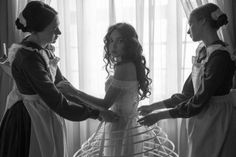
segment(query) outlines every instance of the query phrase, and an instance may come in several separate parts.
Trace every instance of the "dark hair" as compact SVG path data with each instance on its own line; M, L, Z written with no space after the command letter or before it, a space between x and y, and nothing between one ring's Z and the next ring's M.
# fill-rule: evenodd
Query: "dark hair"
M151 80L148 76L150 72L149 68L146 67L146 60L144 56L142 54L143 50L141 45L138 40L138 36L134 28L130 24L124 23L117 23L117 24L110 26L106 35L104 38L104 43L105 43L104 47L105 53L104 58L104 62L106 63L105 67L108 74L109 75L110 75L108 69L108 68L113 69L116 65L120 64L113 57L109 51L110 37L111 33L115 30L117 30L121 35L122 39L124 42L124 50L125 52L123 56L121 56L121 60L124 61L128 62L130 61L134 63L136 67L137 75L137 79L139 83L138 92L140 96L141 101L142 100L147 97L151 94L150 89L149 87L152 81Z
M23 31L24 32L40 32L44 30L53 20L57 14L57 10L56 12L53 8L46 4L42 2L38 1L32 1L28 3L24 9L21 14L26 22L25 26L21 21L20 17L17 18L15 22L17 29L19 29Z
M218 10L216 9L221 9L218 6L212 3L208 3L206 4L201 6L195 9L191 12L191 15L196 17L198 20L202 19L206 19L209 23L211 27L218 30L221 26L226 25L228 22L227 15L223 13L216 19L213 19L212 14L214 12Z

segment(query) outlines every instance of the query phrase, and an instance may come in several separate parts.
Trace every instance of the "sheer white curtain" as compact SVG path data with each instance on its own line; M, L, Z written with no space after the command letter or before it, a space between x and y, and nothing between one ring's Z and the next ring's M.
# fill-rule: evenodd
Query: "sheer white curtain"
M103 40L109 25L119 22L126 22L132 24L136 29L138 33L140 42L142 43L145 55L151 72L151 76L153 80L152 89L152 94L150 99L144 100L141 104L148 104L152 102L162 100L170 97L173 93L180 92L183 84L191 68L191 57L194 53L197 44L191 42L190 38L186 35L187 27L186 23L187 21L180 3L178 0L87 0L51 0L50 5L54 7L59 13L59 17L61 22L60 27L62 34L59 40L56 44L56 54L61 57L60 66L62 72L74 86L81 90L98 97L103 98L105 94L104 89L104 84L107 76L104 69L103 56ZM98 124L97 120L88 120L83 122L67 122L69 150L71 154L77 150L80 146L95 130ZM170 139L178 146L180 121L174 120L165 120L159 123L168 134Z

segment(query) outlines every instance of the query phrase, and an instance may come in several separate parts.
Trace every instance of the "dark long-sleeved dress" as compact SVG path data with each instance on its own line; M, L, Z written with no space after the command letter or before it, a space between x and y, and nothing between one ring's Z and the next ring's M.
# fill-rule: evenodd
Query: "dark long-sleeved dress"
M0 156L8 157L12 156L29 157L27 156L52 157L65 157L67 156L64 118L73 121L81 121L90 118L98 118L99 111L94 110L87 107L79 100L73 103L70 102L59 90L56 86L59 82L67 81L62 75L57 65L57 59L51 51L50 47L43 49L35 43L27 41L23 41L21 44L13 45L9 53L9 60L11 64L12 73L15 83L15 85L11 93L9 94L7 102L7 109L4 117L1 123L0 134ZM75 89L71 88L72 93ZM79 105L74 105L76 103Z
M236 95L234 91L231 91L234 72L235 70L235 64L225 46L226 46L222 41L218 41L208 47L199 49L199 50L193 60L193 68L191 73L185 83L182 92L183 93L175 94L170 98L163 101L167 108L172 108L169 112L173 118L187 118L187 130L189 141L189 157L208 157L231 156L236 156L236 151L232 148L232 144L236 144L236 134L235 136L236 128Z
M169 99L163 101L167 108L171 108L170 113L173 118L188 118L196 115L201 112L206 105L209 101L212 96L221 96L229 94L232 87L232 79L234 74L235 66L234 62L231 60L230 55L227 51L223 50L215 50L210 56L207 63L205 65L204 73L201 79L201 83L199 88L195 93L194 90L192 78L192 72L189 76L185 82L182 93L175 94ZM205 59L206 55L198 55L199 62ZM205 53L206 50L203 48L200 53Z

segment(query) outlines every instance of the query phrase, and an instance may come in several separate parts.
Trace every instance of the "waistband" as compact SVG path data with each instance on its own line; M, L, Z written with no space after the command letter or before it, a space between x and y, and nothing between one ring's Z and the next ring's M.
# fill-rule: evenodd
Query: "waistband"
M232 89L228 94L220 96L212 96L209 101L209 103L221 103L229 101L231 101L234 103L234 106L236 106L236 89ZM235 98L235 101L233 101L231 100L234 100Z

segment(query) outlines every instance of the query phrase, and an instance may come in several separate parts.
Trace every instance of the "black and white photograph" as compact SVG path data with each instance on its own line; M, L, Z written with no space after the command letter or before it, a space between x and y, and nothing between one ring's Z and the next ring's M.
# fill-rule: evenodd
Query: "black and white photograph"
M0 157L236 157L236 17L236 0L231 0L0 0L0 149Z

